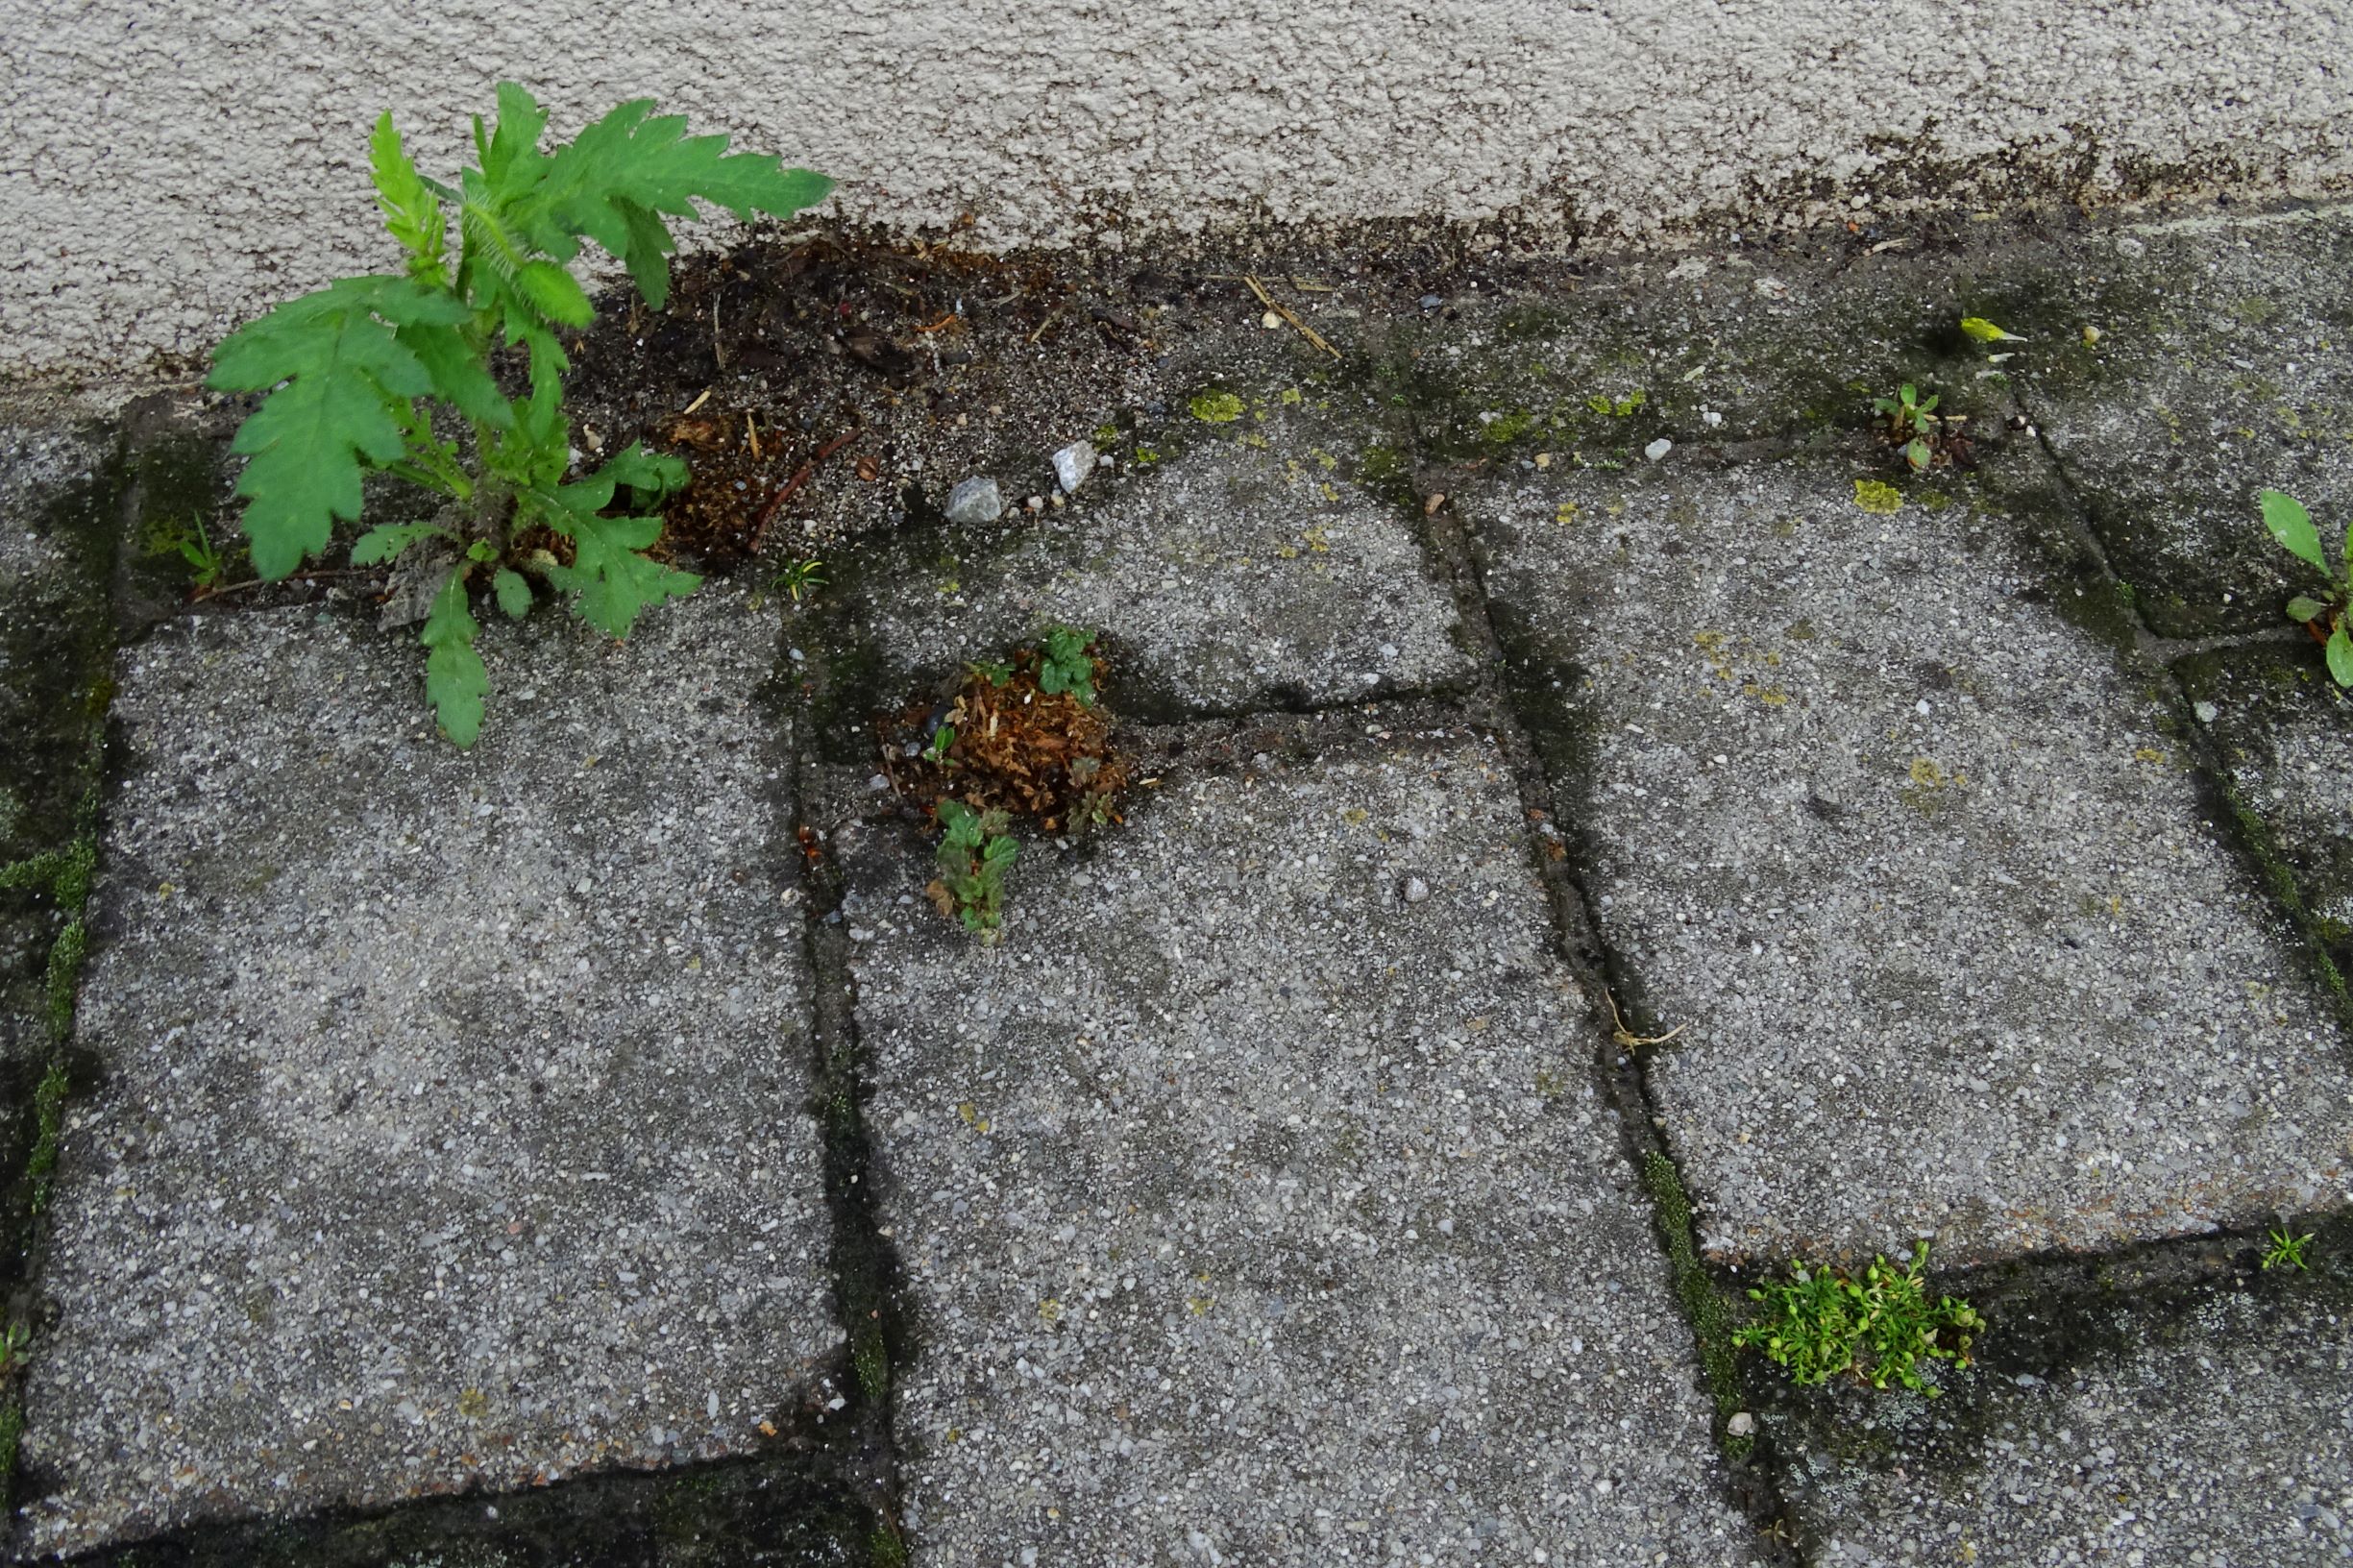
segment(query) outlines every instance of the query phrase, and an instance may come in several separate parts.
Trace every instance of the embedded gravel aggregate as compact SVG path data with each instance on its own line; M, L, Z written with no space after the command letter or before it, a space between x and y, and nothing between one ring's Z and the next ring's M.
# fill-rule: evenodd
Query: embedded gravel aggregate
M1451 591L1431 576L1406 515L1334 471L1338 458L1278 420L1243 432L1201 431L1184 454L1128 474L1112 495L1011 529L919 535L895 545L845 584L875 656L873 703L893 707L924 683L957 674L964 661L994 659L1056 623L1110 631L1115 649L1121 712L1164 719L1338 704L1462 685L1473 669L1458 641Z
M1875 515L1852 500L1859 464L1834 458L1506 479L1470 505L1494 555L1487 584L1589 860L1584 885L1603 934L1630 968L1656 1027L1687 1030L1649 1064L1669 1143L1701 1202L1703 1245L1728 1260L1866 1254L1929 1237L1948 1267L2047 1248L2095 1248L2345 1203L2353 1177L2353 1069L2336 1014L2286 923L2262 899L2200 798L2169 709L2053 606L2060 583L2022 533L2050 520L2006 513L1991 480L1943 504Z
M921 1351L898 1386L906 1521L924 1563L1538 1561L1744 1563L1749 1528L1727 1506L1691 1350L1613 1122L1592 1076L1593 1036L1579 988L1558 963L1514 787L1501 755L1467 732L1366 736L1333 723L1313 732L1313 761L1259 754L1226 769L1180 767L1085 854L1030 843L1011 875L1003 946L978 946L924 900L929 854L895 824L844 835L859 1031L870 1060L880 1213L899 1250Z
M30 1545L65 1553L209 1517L389 1503L424 1492L522 1486L595 1466L668 1464L756 1447L761 1421L798 1403L841 1337L832 1321L817 1137L801 1111L809 1088L799 891L765 849L781 786L757 690L774 659L774 625L715 591L653 613L620 649L555 615L484 634L496 697L478 747L462 753L429 732L415 645L306 608L177 623L123 656L117 708L131 749L106 845L98 953L85 986L79 1041L105 1065L105 1086L70 1106L43 1288L56 1312L27 1386Z
M2353 694L2338 688L2303 634L2297 633L2282 647L2230 649L2186 660L2179 668L2198 720L2212 733L2220 765L2243 803L2262 821L2304 907L2319 923L2341 970L2353 958L2353 770L2344 766L2348 725L2353 723Z
M1883 221L1598 264L1404 232L1364 256L1140 251L1079 265L792 236L681 278L672 311L609 317L575 355L582 440L665 439L702 400L744 448L687 446L776 526L744 581L656 611L619 648L545 610L520 629L480 611L497 697L472 754L432 735L413 639L374 630L366 576L230 592L192 614L170 527L220 498L228 403L169 397L111 429L0 427L0 859L62 842L118 636L103 856L55 1200L0 1292L33 1347L0 1387L28 1416L8 1554L130 1553L196 1567L882 1561L900 1524L917 1568L1246 1563L2298 1564L2353 1562L2352 1047L2316 946L2353 973L2346 701L2279 611L2302 582L2257 519L2262 485L2302 495L2332 543L2353 509L2348 209L2177 215ZM1001 946L982 949L928 903L933 846L875 781L866 723L1058 621L1102 629L1117 734L1146 760L1100 836L1021 841ZM1978 1300L1992 1323L1942 1399L1789 1385L1744 1356L1744 1409L1712 1405L1638 1172L1652 1132L1679 1164L1735 1321L1758 1264L1934 1244L1935 1286ZM0 895L0 1185L20 1198L52 910ZM1915 477L1866 426L1871 399L1908 381L1966 422L1975 466ZM2312 1275L2256 1267L2282 1210L2317 1233ZM1616 1050L1560 952L1606 976L1638 1047ZM941 520L959 479L986 475L999 503ZM1550 906L1537 870L1559 854L1584 908ZM771 568L820 555L827 581L786 597ZM891 1364L847 1354L836 1287ZM1734 1465L1714 1435L1769 1439Z

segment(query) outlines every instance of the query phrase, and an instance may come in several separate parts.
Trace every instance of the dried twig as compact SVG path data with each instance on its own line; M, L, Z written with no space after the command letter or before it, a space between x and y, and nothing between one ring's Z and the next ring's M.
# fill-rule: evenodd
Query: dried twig
M1342 357L1324 338L1290 309L1271 296L1255 276L1243 275L1243 280L1265 306L1277 314L1304 335L1317 348L1336 358Z
M1654 1037L1639 1037L1632 1034L1624 1023L1612 995L1605 989L1605 997L1608 1003L1612 1017L1614 1042L1629 1049L1670 1042L1682 1033L1688 1025L1679 1025L1665 1035Z

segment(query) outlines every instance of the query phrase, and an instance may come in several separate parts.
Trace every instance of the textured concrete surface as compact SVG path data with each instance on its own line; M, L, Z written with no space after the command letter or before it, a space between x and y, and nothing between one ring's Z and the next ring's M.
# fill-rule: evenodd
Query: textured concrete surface
M2259 821L2277 872L2285 872L2341 970L2353 968L2353 770L2346 766L2347 730L2353 727L2353 695L2336 686L2301 631L2283 648L2237 648L2185 659L2178 668L2199 721L2208 727L2240 805Z
M1127 450L1124 472L1099 469L1065 508L1013 524L904 534L842 573L842 601L870 650L863 664L869 705L889 710L971 660L994 658L1056 622L1110 631L1118 686L1112 698L1122 714L1164 718L1340 704L1464 684L1472 674L1450 588L1431 576L1407 509L1363 488L1361 440L1345 442L1270 400L1259 400L1260 419L1177 429L1189 447L1140 466Z
M2175 636L2279 626L2287 598L2312 584L2311 573L2273 541L2260 520L2259 491L2269 486L2297 496L2337 540L2353 513L2353 301L2341 261L2353 242L2353 210L2341 208L2240 223L2205 219L2124 227L2072 240L2055 254L2020 257L2017 311L1996 318L2030 338L2016 363L2023 398L2123 577L2137 588L2152 630Z
M1240 219L1503 218L1532 236L1644 237L1703 224L1875 216L1917 200L1963 204L2341 186L2352 173L2343 1L1949 6L1914 0L1865 8L1826 0L1686 6L1630 0L1540 13L1499 0L1408 15L1347 0L1178 10L923 3L752 9L712 0L618 12L567 0L522 8L480 1L360 15L307 0L244 6L128 0L63 12L12 0L0 12L12 93L0 115L0 223L20 241L0 271L0 370L52 372L198 353L270 300L386 261L365 179L366 131L380 109L397 110L432 172L446 177L499 75L524 80L553 108L559 133L637 95L844 179L838 212L902 226L957 226L982 245L1054 243Z
M87 778L88 687L102 674L112 488L106 472L111 442L96 429L46 429L0 427L0 866L62 847L74 834L74 807ZM61 917L46 890L0 891L0 1127L12 1127L21 1093L39 1069L31 1063L50 1046L45 968Z
M885 1220L901 1254L922 1352L899 1384L907 1518L921 1560L935 1564L1180 1561L1745 1562L1747 1528L1724 1504L1692 1357L1610 1115L1596 1094L1584 1005L1559 965L1510 775L1497 753L1464 733L1374 734L1336 722L1225 763L1194 756L1088 857L1030 845L1011 877L1005 944L986 951L942 921L920 894L929 859L895 826L852 833L846 904Z
M2353 1559L2353 1291L2341 1282L2279 1299L2216 1289L2155 1311L2123 1302L2097 1315L2111 1342L2067 1365L1981 1377L1981 1386L1933 1404L1909 1395L1875 1402L1853 1395L1833 1404L1846 1425L1831 1450L1796 1432L1784 1474L1811 1556L1824 1568L1905 1568L1930 1562L2205 1564L2218 1568L2318 1568Z
M2265 904L2201 801L2170 713L2055 606L2079 591L2031 546L2031 530L2059 528L2030 446L1992 453L1981 480L1938 479L1951 497L1881 516L1855 503L1855 478L1885 473L1885 450L1724 469L1676 461L1633 475L1580 473L1508 478L1467 504L1494 557L1486 583L1582 848L1593 913L1657 1026L1688 1031L1649 1066L1670 1143L1696 1193L1707 1250L1735 1259L1894 1248L1925 1235L1949 1265L2047 1248L2092 1248L2348 1201L2353 1057L2293 936Z
M465 755L429 734L415 647L306 607L178 624L124 655L118 707L132 751L107 841L97 956L85 986L79 1041L104 1064L105 1087L70 1107L43 1291L53 1315L27 1388L30 1544L70 1551L206 1518L374 1504L473 1485L506 1489L583 1469L737 1454L759 1444L758 1423L797 1404L840 1335L832 1324L817 1142L810 1121L798 892L764 849L779 792L771 723L752 697L774 660L774 627L722 592L652 615L624 650L553 618L485 638L499 698L480 747Z

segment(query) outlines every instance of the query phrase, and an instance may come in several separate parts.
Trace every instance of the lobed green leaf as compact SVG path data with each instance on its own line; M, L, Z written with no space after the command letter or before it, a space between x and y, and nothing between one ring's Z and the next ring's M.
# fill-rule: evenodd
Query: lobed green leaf
M451 538L449 531L434 522L380 525L366 531L353 546L351 559L353 566L369 566L395 560L410 547L424 538L435 536Z
M500 609L511 619L520 620L527 615L532 603L532 595L527 581L519 574L508 568L501 567L493 575L493 589Z
M603 518L592 511L572 514L564 530L574 543L575 564L549 568L546 575L552 584L573 594L576 613L610 637L625 639L642 610L668 600L687 597L701 583L699 576L657 563L639 552L660 536L661 519L646 517Z
M463 572L453 571L437 594L420 636L428 650L427 690L444 735L462 748L471 747L478 738L482 721L484 700L491 689L485 668L473 645L479 628L470 610Z
M390 112L381 113L371 137L371 169L380 206L384 212L388 231L408 255L410 276L432 286L447 283L443 263L447 220L439 202L407 157Z
M410 417L406 401L434 391L433 375L395 331L395 327L449 327L464 317L463 306L449 293L404 278L373 277L342 281L279 307L234 333L218 349L208 385L221 390L270 391L262 405L238 429L232 450L249 458L235 490L249 502L242 520L257 569L267 579L282 578L327 544L335 519L354 520L359 515L361 467L389 465L403 454Z

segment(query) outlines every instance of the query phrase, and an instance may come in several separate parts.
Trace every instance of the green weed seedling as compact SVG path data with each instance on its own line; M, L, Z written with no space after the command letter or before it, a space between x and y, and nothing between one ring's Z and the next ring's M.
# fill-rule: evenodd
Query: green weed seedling
M1009 818L1004 810L976 811L960 801L944 798L936 806L936 816L945 831L936 855L940 873L928 890L943 914L952 915L985 945L993 945L1000 939L1004 874L1017 854L1017 844L1008 835Z
M474 120L476 162L449 185L421 176L386 112L371 140L373 179L389 232L405 255L403 274L344 279L275 308L221 344L208 384L217 389L268 394L233 443L248 460L236 486L257 576L280 580L327 548L334 523L359 518L364 471L387 472L435 498L429 517L373 527L353 548L354 565L387 564L408 553L431 603L424 623L428 692L444 734L463 747L478 738L490 681L475 645L472 587L484 582L502 612L520 619L533 604L532 577L570 599L576 614L611 637L625 637L643 609L692 591L699 579L649 556L663 526L653 508L687 480L686 464L633 444L593 471L575 474L561 379L569 364L560 335L590 326L595 310L570 266L589 240L623 261L648 306L666 304L673 241L665 217L696 215L699 199L748 220L758 211L784 217L825 197L832 182L764 155L727 154L725 135L686 136L683 117L653 115L650 99L620 105L567 144L541 151L548 114L520 85L498 85L496 126ZM527 389L509 398L491 363L500 347L522 350ZM531 548L544 528L563 549Z
M2278 490L2265 489L2260 496L2264 523L2274 537L2296 557L2316 569L2329 586L2325 598L2298 594L2286 606L2288 617L2301 624L2322 645L2328 669L2340 686L2353 688L2353 614L2347 607L2353 600L2353 528L2348 528L2340 560L2332 565L2309 512L2297 500Z
M1873 401L1874 413L1888 420L1891 436L1905 443L1902 449L1907 461L1916 472L1924 472L1933 462L1940 421L1933 412L1940 401L1940 394L1920 399L1914 383L1903 383L1895 398L1879 397Z
M201 597L221 586L227 572L227 559L219 548L214 544L200 513L190 512L185 527L170 526L163 531L162 542L183 557L192 570L190 583L196 597Z
M1039 689L1049 695L1067 692L1083 706L1092 707L1095 699L1094 662L1089 650L1094 640L1091 633L1065 625L1048 627L1040 648Z
M826 583L822 560L812 558L789 563L774 578L774 587L790 596L795 604L800 602L806 594L812 594Z
M2300 1271L2310 1271L2304 1249L2314 1238L2314 1234L2291 1235L2285 1227L2271 1229L2267 1234L2267 1245L2260 1260L2261 1267L2267 1271L2279 1266L2292 1266Z
M1793 1265L1789 1281L1749 1290L1749 1297L1765 1308L1763 1317L1733 1332L1735 1346L1760 1349L1801 1386L1817 1385L1849 1371L1879 1390L1894 1383L1935 1398L1939 1391L1920 1376L1923 1358L1968 1366L1973 1334L1984 1330L1985 1320L1966 1302L1948 1296L1931 1305L1924 1287L1928 1243L1921 1240L1908 1267L1900 1269L1878 1256L1860 1282L1829 1267Z

